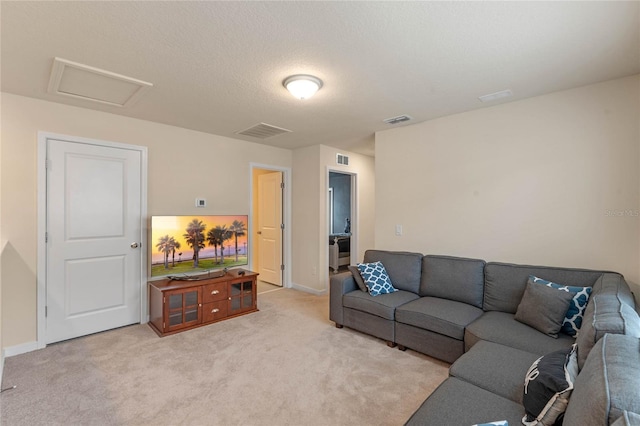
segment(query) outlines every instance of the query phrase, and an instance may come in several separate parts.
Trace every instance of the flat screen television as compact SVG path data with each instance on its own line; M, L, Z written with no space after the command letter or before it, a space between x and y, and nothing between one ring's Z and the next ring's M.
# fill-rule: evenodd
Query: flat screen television
M247 265L248 261L248 215L199 215L197 216L151 216L151 247L152 251L150 273L151 277L198 274L208 271Z

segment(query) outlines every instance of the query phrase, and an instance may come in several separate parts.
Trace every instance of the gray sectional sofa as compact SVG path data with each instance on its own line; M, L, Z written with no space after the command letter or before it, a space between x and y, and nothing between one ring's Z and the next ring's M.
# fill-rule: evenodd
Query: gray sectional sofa
M356 271L332 275L330 285L330 319L340 328L344 326L384 339L390 347L409 348L451 363L450 376L418 409L408 421L408 425L466 425L507 419L511 426L521 424L524 414L523 391L526 372L540 356L575 346L579 371L564 416L564 425L640 425L640 321L633 296L623 277L615 272L508 264L447 256L425 255L417 253L368 250L362 263L382 262L393 285L398 291L373 297L356 281L361 279ZM561 333L554 338L515 318L531 275L568 286L592 287L577 338Z

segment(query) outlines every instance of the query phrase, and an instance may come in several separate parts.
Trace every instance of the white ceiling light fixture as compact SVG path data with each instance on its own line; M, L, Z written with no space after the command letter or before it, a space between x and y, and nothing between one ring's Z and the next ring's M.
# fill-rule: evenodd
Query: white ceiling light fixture
M307 99L311 97L323 86L323 82L316 76L299 74L287 77L283 82L283 86L295 97L301 100Z

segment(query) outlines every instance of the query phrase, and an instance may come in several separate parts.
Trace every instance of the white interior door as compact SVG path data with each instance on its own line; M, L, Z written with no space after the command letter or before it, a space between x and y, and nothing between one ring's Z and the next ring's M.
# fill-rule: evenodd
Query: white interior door
M47 185L46 344L140 322L141 243L142 239L141 220L142 163L140 151L121 148L48 139L47 144Z
M282 172L274 172L258 176L258 240L259 248L258 271L260 275L259 279L282 287L282 232L282 188L283 176Z

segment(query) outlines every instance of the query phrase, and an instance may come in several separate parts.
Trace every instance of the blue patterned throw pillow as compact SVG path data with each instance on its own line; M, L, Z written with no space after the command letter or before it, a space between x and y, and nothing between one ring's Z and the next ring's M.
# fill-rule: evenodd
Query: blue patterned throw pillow
M385 268L380 261L372 263L359 263L357 266L365 283L370 295L373 296L390 293L397 291L393 286Z
M588 300L592 290L592 287L567 286L548 281L530 274L529 281L531 282L540 284L573 294L573 298L570 304L561 328L561 331L571 336L576 336L578 331L581 327L583 315L587 305Z

